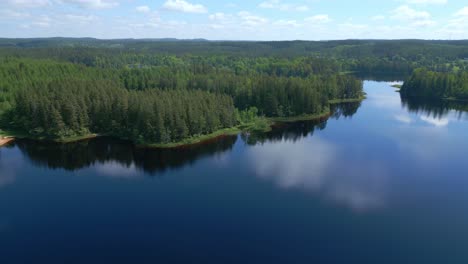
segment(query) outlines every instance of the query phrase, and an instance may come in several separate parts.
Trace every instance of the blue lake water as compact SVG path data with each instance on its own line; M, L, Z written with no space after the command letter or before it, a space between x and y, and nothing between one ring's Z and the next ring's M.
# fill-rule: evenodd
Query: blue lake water
M271 134L229 137L205 145L174 150L141 150L124 141L102 138L78 143L62 145L21 140L0 149L0 263L334 263L468 263L468 116L451 105L401 101L399 94L386 82L365 81L367 99L361 103L337 106L334 115L326 122L305 122L277 127Z

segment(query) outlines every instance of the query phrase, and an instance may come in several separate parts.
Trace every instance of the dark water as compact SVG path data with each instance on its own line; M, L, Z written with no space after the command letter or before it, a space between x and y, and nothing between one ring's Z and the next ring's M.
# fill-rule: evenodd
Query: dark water
M309 122L279 127L268 135L230 137L198 147L161 151L136 149L126 142L109 139L100 139L74 144L58 145L21 141L0 149L0 264L31 263L468 263L468 119L462 110L464 106L401 99L387 83L365 82L368 100L360 104L349 104L337 108L333 117L326 122Z

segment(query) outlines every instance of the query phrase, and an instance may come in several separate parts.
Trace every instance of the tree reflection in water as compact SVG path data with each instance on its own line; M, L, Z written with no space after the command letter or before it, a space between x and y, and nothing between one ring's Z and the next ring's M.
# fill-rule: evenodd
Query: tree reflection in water
M237 136L227 136L202 144L172 149L147 149L137 148L131 142L116 139L103 137L74 143L64 144L60 144L48 142L40 142L28 140L20 140L15 143L18 147L35 165L42 166L52 169L63 169L72 171L88 167L97 164L103 164L113 162L118 164L127 168L134 167L142 170L147 173L152 174L165 171L167 169L178 168L187 164L190 164L199 159L206 156L227 151L233 147L237 139Z

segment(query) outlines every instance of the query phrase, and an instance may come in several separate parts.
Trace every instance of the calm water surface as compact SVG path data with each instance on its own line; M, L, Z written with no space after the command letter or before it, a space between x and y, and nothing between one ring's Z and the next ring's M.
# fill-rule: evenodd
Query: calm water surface
M161 151L135 149L126 142L109 139L100 139L65 145L46 144L29 141L19 141L0 149L0 263L324 263L468 263L468 118L464 113L453 110L451 105L402 101L389 83L367 81L364 86L369 98L361 104L348 104L337 108L333 117L322 123L306 122L277 128L272 133L259 137L249 136L229 137L203 146Z

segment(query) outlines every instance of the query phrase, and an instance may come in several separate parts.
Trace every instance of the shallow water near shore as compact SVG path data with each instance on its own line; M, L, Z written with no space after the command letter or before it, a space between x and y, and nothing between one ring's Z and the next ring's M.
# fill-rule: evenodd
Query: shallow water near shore
M367 99L362 102L338 105L327 122L308 121L277 126L267 134L230 136L203 145L166 150L140 149L125 141L106 138L100 138L69 144L57 144L18 140L0 149L0 263L338 263L468 263L468 223L468 162L468 116L458 106L402 99L389 82L365 81Z

